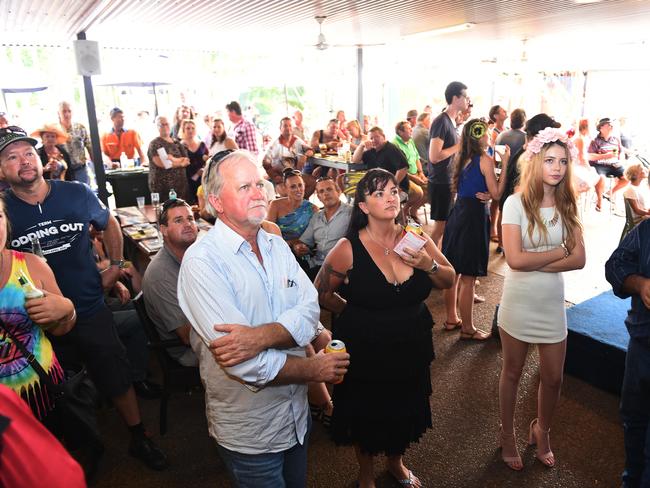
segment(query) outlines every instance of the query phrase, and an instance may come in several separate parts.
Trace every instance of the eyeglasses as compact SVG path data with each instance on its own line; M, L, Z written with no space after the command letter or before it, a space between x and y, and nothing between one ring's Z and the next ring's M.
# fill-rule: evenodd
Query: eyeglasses
M286 168L282 173L283 180L286 181L288 178L296 176L302 176L302 171L291 168Z
M188 203L185 200L178 198L174 199L169 199L164 202L161 207L161 211L158 220L159 224L163 225L167 225L167 215L169 210L173 208L184 206L190 207Z
M162 210L164 211L173 205L188 205L186 201L182 199L178 198L174 198L176 199L169 199L162 203Z

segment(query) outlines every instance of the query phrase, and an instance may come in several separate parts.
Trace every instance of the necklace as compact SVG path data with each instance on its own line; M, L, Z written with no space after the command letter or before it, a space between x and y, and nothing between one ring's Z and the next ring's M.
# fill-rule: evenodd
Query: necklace
M542 217L542 221L544 225L548 228L553 227L558 223L559 219L559 213L557 212L557 208L555 208L554 211L553 217L550 219L546 219Z
M386 247L382 244L376 239L375 238L372 233L368 227L366 227L367 232L371 239L382 248L385 256L389 255L391 251L391 249Z

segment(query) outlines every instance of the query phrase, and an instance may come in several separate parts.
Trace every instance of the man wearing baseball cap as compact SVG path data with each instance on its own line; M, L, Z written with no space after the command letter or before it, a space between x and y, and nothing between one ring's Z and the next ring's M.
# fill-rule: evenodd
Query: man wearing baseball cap
M611 118L601 118L597 125L598 135L591 142L588 149L589 161L590 166L594 167L599 175L606 177L612 177L617 178L617 183L612 189L610 194L602 194L602 186L596 186L597 197L599 202L602 196L609 200L613 201L615 192L626 186L629 182L624 176L624 169L619 159L622 147L618 138L612 135L613 129Z
M64 336L50 338L63 369L73 369L80 361L84 363L94 383L102 394L110 398L131 433L130 454L138 458L152 469L161 470L167 467L167 458L149 438L143 426L130 375L130 367L125 350L117 335L112 313L105 304L103 290L112 288L119 276L124 263L122 255L123 242L119 224L88 186L80 183L44 179L42 163L34 147L38 140L28 136L20 127L11 126L0 129L0 177L11 186L5 193L6 212L12 227L11 247L21 251L32 252L30 238L37 238L64 296L72 300L78 317L75 328ZM91 249L88 229L90 224L104 232L104 241L110 260L110 265L100 273L97 269Z

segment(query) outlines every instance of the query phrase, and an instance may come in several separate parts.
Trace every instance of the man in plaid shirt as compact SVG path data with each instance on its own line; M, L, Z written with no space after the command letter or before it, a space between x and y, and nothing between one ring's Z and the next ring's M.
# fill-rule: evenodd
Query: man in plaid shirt
M235 141L240 149L245 149L257 156L258 152L256 128L254 124L244 119L242 115L241 107L237 101L233 101L226 105L229 119L234 125L231 129L230 135Z

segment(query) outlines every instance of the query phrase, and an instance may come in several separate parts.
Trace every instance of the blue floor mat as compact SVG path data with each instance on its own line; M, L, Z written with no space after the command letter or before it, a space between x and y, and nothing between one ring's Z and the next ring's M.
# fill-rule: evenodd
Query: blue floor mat
M631 304L631 298L619 299L609 290L588 300L567 309L567 317L568 329L592 338L597 341L610 345L626 352L629 338L624 322Z

